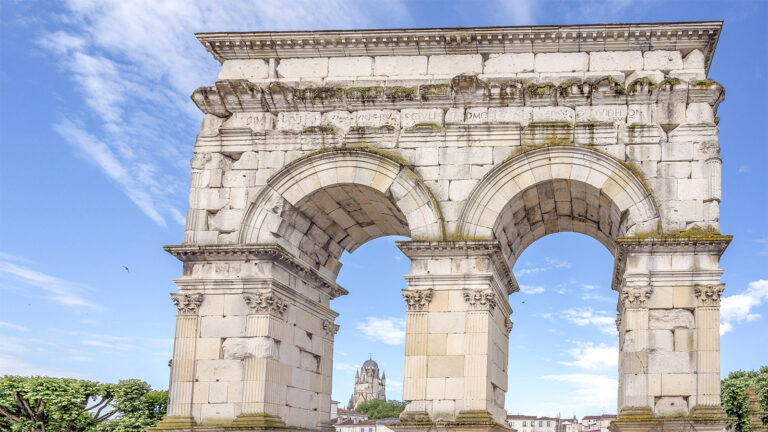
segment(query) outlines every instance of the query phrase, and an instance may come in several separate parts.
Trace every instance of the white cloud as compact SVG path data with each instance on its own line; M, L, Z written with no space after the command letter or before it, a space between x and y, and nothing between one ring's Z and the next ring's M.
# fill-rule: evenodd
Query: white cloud
M370 340L382 342L391 345L400 345L404 343L405 337L405 320L401 318L389 317L380 318L378 317L367 317L365 322L356 323L356 329L364 334Z
M565 412L569 412L582 411L585 407L593 409L600 408L603 410L610 410L615 409L617 396L618 382L616 379L594 374L558 374L542 376L544 380L563 382L571 385L572 391L563 393L564 399L556 401L558 408Z
M569 366L574 366L583 369L600 369L608 367L618 367L618 346L610 346L603 343L596 345L590 342L580 342L572 341L576 346L565 351L574 359L571 361L560 361L559 363Z
M21 331L25 332L29 329L23 326L6 322L0 321L0 327L4 327L12 329L17 331Z
M109 178L156 224L163 226L169 218L183 224L188 178L188 162L195 133L202 116L188 97L195 88L215 82L219 65L193 36L196 31L248 31L338 28L371 28L397 20L407 20L407 9L401 1L372 3L349 0L296 0L287 8L282 0L234 1L137 0L128 2L117 0L70 0L65 3L67 12L46 27L54 29L39 40L40 46L52 53L61 68L77 86L89 113L81 112L79 105L67 106L54 129L85 158L94 164Z
M547 257L544 259L545 265L537 267L526 267L514 272L517 277L523 277L553 270L567 268L571 268L572 264L567 261L554 258Z
M85 379L89 377L79 372L69 371L49 368L37 365L24 361L12 356L4 355L0 354L0 370L4 374L10 375L33 376L49 376L75 378Z
M721 324L720 333L724 334L734 329L734 324L740 324L746 322L750 322L761 318L760 314L753 311L753 309L761 305L764 301L768 301L768 280L761 279L749 283L747 290L740 294L733 295L722 298L720 308Z
M80 307L94 309L99 309L99 306L87 300L82 296L82 292L87 291L88 287L82 284L61 279L26 267L7 260L0 259L0 279L5 278L13 282L35 287L44 292L46 298L66 306Z
M534 0L497 0L493 8L504 14L509 23L513 25L530 25L535 23L535 12L537 5Z
M616 299L588 292L583 294L579 297L583 300L588 301L615 302L617 300Z
M568 309L561 312L561 316L569 322L578 326L586 326L593 325L598 327L602 333L608 334L612 334L616 333L615 322L615 318L609 315L604 311L595 311L590 308L577 308L575 309Z
M338 371L345 372L353 373L357 371L357 366L349 363L339 362L334 362L334 369Z
M742 165L738 167L738 173L750 173L751 171L751 167L748 165Z
M599 286L591 284L582 284L582 289L586 291L591 291L596 289L600 287Z
M537 294L545 292L545 288L541 286L533 286L521 284L520 287L521 292L525 294Z

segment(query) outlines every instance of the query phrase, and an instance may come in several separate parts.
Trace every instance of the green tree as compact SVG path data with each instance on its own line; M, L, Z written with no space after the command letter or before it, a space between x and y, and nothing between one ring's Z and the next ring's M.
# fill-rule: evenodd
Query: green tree
M362 403L356 407L356 411L363 412L371 419L397 418L404 409L407 404L406 402L396 401L385 401L377 399L373 399Z
M740 371L731 372L721 383L721 397L723 408L728 415L737 420L730 426L730 430L734 432L748 432L753 431L756 425L750 424L748 417L747 388L751 386L755 387L758 398L760 402L760 408L765 412L768 407L768 366L762 366L758 371ZM763 424L768 423L768 415L762 417Z
M164 415L167 402L167 392L152 392L148 384L138 380L130 380L122 381L117 384L104 384L92 381L63 378L37 377L3 376L0 380L0 429L16 432L95 432L99 430L122 432L141 432L145 427L154 425Z
M162 418L166 412L168 400L168 391L153 391L147 383L136 379L120 381L115 387L113 405L119 414L114 418L99 424L96 430L100 432L142 432L148 427L155 426Z

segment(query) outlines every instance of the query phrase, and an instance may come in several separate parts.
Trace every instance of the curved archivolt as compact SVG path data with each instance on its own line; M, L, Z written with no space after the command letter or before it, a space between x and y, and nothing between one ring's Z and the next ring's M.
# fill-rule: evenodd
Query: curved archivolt
M460 215L458 235L470 238L497 238L511 265L525 248L539 238L552 233L569 231L587 234L601 242L614 253L617 237L655 230L658 224L659 214L652 197L640 179L618 161L608 156L588 148L565 146L553 146L529 151L504 162L489 172L474 189Z
M240 239L240 244L277 243L319 268L325 268L334 276L340 267L338 260L343 250L352 251L369 240L386 235L398 235L424 239L442 239L443 223L436 202L418 176L400 161L375 152L358 149L336 149L307 156L291 163L273 175L245 216Z

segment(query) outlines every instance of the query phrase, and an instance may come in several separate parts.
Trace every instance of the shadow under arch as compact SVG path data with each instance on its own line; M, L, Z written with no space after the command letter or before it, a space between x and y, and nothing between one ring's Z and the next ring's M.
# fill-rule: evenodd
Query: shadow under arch
M323 150L305 156L290 163L269 178L266 186L244 215L239 238L239 244L277 244L299 257L326 276L335 279L341 266L339 259L344 249L351 252L369 240L388 235L399 235L416 239L439 240L444 237L444 223L437 202L420 177L402 160L381 150L361 147Z
M526 247L545 235L569 231L582 233L597 239L615 255L617 238L656 230L659 222L659 211L651 194L640 178L619 161L594 149L578 146L548 146L531 150L511 158L497 166L484 176L471 193L460 214L458 224L458 237L496 239L511 268Z

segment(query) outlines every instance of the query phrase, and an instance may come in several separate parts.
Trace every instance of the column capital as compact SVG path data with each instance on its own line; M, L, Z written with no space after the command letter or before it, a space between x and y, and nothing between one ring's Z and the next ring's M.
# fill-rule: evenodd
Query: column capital
M694 293L698 300L700 306L719 307L722 294L723 294L725 284L715 284L711 285L696 285L694 289Z
M412 290L404 289L402 292L403 297L406 302L408 312L409 311L421 311L431 302L433 294L433 289L416 290Z
M463 295L465 300L471 309L478 310L486 310L490 312L493 312L497 305L496 295L492 289L463 289Z
M507 293L511 294L519 291L519 286L497 241L401 241L395 243L401 251L413 261L422 260L453 258L470 258L487 259L491 267L486 270L477 270L481 273L492 272L499 279L499 283L506 287Z
M506 317L505 320L505 331L507 335L509 335L513 329L514 323L509 317Z
M170 295L173 303L177 308L178 314L185 315L197 315L199 307L203 301L203 294L195 293L197 294L189 294L171 293Z
M322 327L327 337L332 338L333 338L335 334L339 331L340 325L336 324L332 321L328 319L324 319L322 323Z
M271 290L257 293L247 293L243 294L243 298L247 306L249 307L251 314L266 314L274 316L278 318L283 319L288 307L288 303L282 298L271 291Z
M620 300L624 307L625 308L646 308L648 304L648 300L651 298L653 291L653 287L649 285L650 286L632 287L623 287L621 293Z

